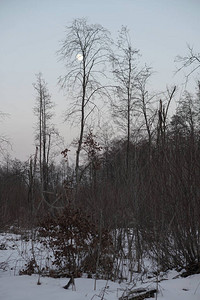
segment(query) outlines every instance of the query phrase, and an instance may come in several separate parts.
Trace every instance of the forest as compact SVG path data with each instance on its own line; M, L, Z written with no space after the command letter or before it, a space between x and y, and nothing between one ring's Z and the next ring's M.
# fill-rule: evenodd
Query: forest
M186 83L195 75L195 91L189 92L185 83L185 88L172 114L171 106L176 100L178 86L169 87L161 93L154 93L151 87L152 68L141 62L141 52L132 45L128 28L122 27L116 40L112 38L108 30L98 24L89 24L85 18L74 20L66 29L65 36L57 55L65 67L65 74L60 76L58 84L65 91L68 108L65 114L66 126L74 125L78 132L71 145L62 147L62 138L53 122L54 110L55 105L50 95L50 88L41 73L37 74L33 89L35 93L35 106L33 110L37 124L35 128L35 153L25 162L8 157L5 137L0 137L0 149L2 158L0 168L0 231L12 230L16 232L23 230L37 230L37 234L45 239L44 245L54 252L53 268L46 267L39 271L55 276L59 274L78 277L85 273L89 276L98 275L98 278L124 279L123 268L128 268L128 276L132 277L134 272L141 272L144 268L143 259L150 255L157 263L159 272L174 268L183 269L190 273L200 272L200 83L197 72L200 65L200 54L188 45L186 56L177 56L176 60L180 66L177 72L186 71ZM32 260L22 273L37 272L39 266Z

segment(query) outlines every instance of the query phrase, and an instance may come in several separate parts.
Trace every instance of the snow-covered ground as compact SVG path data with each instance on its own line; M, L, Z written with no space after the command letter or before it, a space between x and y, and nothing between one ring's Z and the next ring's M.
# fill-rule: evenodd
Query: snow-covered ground
M19 276L19 270L22 266L24 262L24 258L21 257L21 246L20 236L1 234L0 239L0 300L72 300L76 300L91 299L95 300L99 299L104 300L116 300L127 290L132 288L147 287L156 288L156 278L146 279L143 278L143 284L140 280L135 287L130 283L120 283L102 280L97 280L96 290L94 290L94 279L81 278L75 279L75 289L71 287L67 290L62 287L67 284L68 280L67 278L63 278L55 279L47 277L40 277L41 284L37 286L38 279L38 275L23 275ZM200 274L190 276L182 279L176 271L171 271L164 275L158 286L159 288L158 299L169 300L200 300ZM19 241L15 241L17 237Z

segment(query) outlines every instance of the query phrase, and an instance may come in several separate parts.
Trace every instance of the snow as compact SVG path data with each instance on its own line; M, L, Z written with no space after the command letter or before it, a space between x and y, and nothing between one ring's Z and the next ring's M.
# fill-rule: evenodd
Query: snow
M146 279L141 284L141 280L137 282L137 286L134 286L125 282L123 283L114 282L103 280L97 280L97 286L95 291L94 289L94 279L80 278L75 279L75 291L71 287L67 290L63 288L67 283L69 279L67 278L63 278L55 279L47 277L40 277L41 284L37 286L38 279L38 275L23 275L19 276L18 272L23 263L23 260L20 256L19 248L20 244L20 240L16 241L16 235L10 235L0 234L0 246L5 243L6 247L6 250L1 247L0 254L0 300L72 300L81 300L85 299L94 300L100 299L109 300L117 300L126 289L145 287L156 288L156 278ZM159 291L158 298L160 300L200 300L200 274L193 275L183 279L176 271L172 270L162 276L158 286Z
M105 281L97 281L97 289L98 290L94 291L94 280L90 279L76 279L75 281L76 291L72 291L72 289L66 290L62 287L67 283L67 279L54 279L45 277L41 279L41 285L37 285L37 276L16 276L8 278L1 278L0 285L0 290L1 292L0 299L5 300L28 300L44 299L53 300L63 300L69 299L73 300L90 299L93 297L93 299L98 299L100 294L102 290L105 286ZM107 293L105 297L112 300L117 299L117 292L118 284L109 282L110 285L106 292Z
M188 278L184 278L170 279L162 282L159 287L163 295L163 297L158 296L158 299L171 300L195 300L200 299L200 286L198 289L198 286L200 282L200 274L196 274L198 275L189 276Z

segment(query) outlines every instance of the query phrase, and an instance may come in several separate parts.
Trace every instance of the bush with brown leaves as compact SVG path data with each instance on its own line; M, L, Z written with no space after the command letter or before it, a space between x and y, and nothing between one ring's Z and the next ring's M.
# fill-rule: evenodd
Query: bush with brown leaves
M91 218L82 212L81 210L68 205L62 212L53 216L48 215L44 220L40 222L40 228L39 232L41 236L45 238L43 242L45 246L51 249L53 253L53 264L61 275L63 272L67 276L71 276L78 277L85 273L89 275L95 274L102 278L106 278L111 277L112 269L113 268L112 261L110 254L112 250L112 241L110 233L105 229L99 228L92 222Z

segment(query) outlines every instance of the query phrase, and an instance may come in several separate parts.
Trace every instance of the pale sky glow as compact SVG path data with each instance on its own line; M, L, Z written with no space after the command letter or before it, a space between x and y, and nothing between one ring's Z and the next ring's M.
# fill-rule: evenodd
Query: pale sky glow
M63 124L62 114L67 108L66 98L57 84L59 76L64 74L64 67L62 62L58 62L56 52L60 47L60 42L64 37L65 26L69 25L76 18L87 17L89 23L99 23L110 31L114 39L122 25L126 25L130 30L132 44L141 51L143 61L152 66L156 73L152 79L152 90L165 90L166 85L180 84L183 80L183 76L174 76L175 66L174 59L178 54L183 55L187 52L186 44L193 46L196 51L200 53L200 0L72 0L0 0L0 111L10 114L8 118L1 123L0 134L8 135L13 145L12 156L24 160L34 153L34 124L36 120L33 114L33 108L35 100L35 94L32 84L36 81L35 74L42 72L48 86L52 99L56 104L56 117L54 122L60 130L67 143L71 141L75 131L71 129L69 124Z

